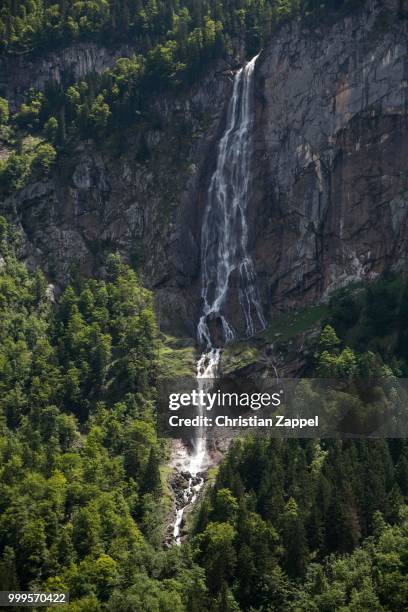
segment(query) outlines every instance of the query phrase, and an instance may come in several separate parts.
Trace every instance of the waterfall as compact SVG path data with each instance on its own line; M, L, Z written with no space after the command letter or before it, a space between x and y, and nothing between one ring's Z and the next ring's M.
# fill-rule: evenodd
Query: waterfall
M226 316L225 309L231 275L235 273L238 279L238 300L242 311L247 336L254 334L257 329L266 327L256 286L256 276L252 260L248 252L248 231L246 211L250 189L250 164L252 152L253 104L253 78L257 55L235 74L231 100L228 107L226 128L218 147L216 168L211 178L203 221L201 240L202 289L201 294L203 307L197 328L198 340L204 351L197 362L197 388L205 392L210 391L218 374L221 350L213 340L209 324L211 320L221 323L222 338L221 344L226 344L236 338L236 332ZM180 544L180 530L185 508L193 503L203 483L200 473L208 464L207 450L204 432L199 428L194 441L192 453L188 456L183 468L189 474L188 485L183 494L183 506L178 508L173 533L176 543ZM198 415L204 415L204 406L199 406Z
M188 484L183 493L183 505L176 512L176 519L173 530L173 536L175 541L178 546L181 542L180 532L185 508L194 503L197 495L204 483L204 479L200 475L200 471L204 470L207 466L207 453L205 436L202 427L197 429L192 452L187 458L182 470L188 473ZM217 374L220 357L220 349L214 348L207 353L203 353L197 363L197 375L196 375L198 391L204 391L205 393L211 390L213 380ZM204 412L204 406L200 405L198 408L198 413L201 417Z
M265 326L265 322L256 286L256 277L252 260L248 252L248 230L246 212L250 187L250 165L252 150L252 131L254 119L253 106L253 78L257 55L235 74L232 97L228 109L226 129L218 147L217 164L210 182L207 204L203 221L201 241L202 286L201 293L203 308L198 325L198 341L210 348L212 343L209 321L218 319L222 327L223 342L228 343L237 335L224 311L232 273L236 273L239 279L238 299L243 312L247 336L251 336L256 330Z

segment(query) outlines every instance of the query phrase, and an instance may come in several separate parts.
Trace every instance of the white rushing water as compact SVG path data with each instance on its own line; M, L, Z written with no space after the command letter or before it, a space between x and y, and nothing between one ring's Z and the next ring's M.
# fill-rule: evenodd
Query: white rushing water
M201 250L203 311L198 324L198 341L209 348L213 345L208 322L217 319L221 322L224 342L227 343L234 339L236 334L224 311L232 273L237 273L239 280L238 298L243 312L247 336L252 335L256 330L265 326L265 322L256 286L256 277L252 260L248 252L248 230L246 212L250 187L250 163L252 151L252 131L254 119L253 107L254 103L253 80L256 56L235 74L232 97L228 109L226 130L219 144L216 169L211 179L202 229L202 245Z
M192 452L186 458L184 464L182 464L182 470L188 474L188 486L183 492L183 505L176 512L176 519L173 531L173 536L177 544L181 544L181 528L186 507L192 505L196 499L197 495L204 483L204 479L200 474L208 465L208 460L205 435L202 426L196 430L196 436L193 442ZM214 378L217 376L221 350L218 348L214 348L203 354L197 362L197 390L206 393L211 390ZM204 406L200 405L197 412L201 417L204 413Z
M252 151L253 107L253 77L257 55L235 74L232 97L228 108L226 129L218 147L217 164L209 186L207 204L203 220L201 257L202 273L202 295L203 307L197 328L198 342L206 348L197 362L197 389L206 392L210 391L218 374L221 352L212 338L209 324L211 320L221 322L222 344L226 344L235 338L236 334L224 311L232 273L239 277L238 299L242 309L247 337L265 325L256 285L256 277L253 264L248 251L248 230L246 212L250 187L250 163ZM176 544L180 543L180 532L185 509L193 503L204 481L200 474L207 467L209 462L204 432L201 427L196 433L191 454L187 456L182 468L189 475L187 488L183 492L183 506L178 508L173 533ZM199 406L198 415L203 416L205 407Z

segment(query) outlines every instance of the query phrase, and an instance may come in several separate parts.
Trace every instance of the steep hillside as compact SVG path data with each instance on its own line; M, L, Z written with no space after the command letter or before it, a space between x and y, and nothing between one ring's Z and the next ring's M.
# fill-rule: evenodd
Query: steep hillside
M296 21L279 27L257 61L256 151L253 161L253 193L249 208L250 245L259 279L263 305L269 319L279 309L321 299L328 291L352 279L370 279L387 268L398 266L406 254L407 26L398 2L366 2L359 11L320 22ZM30 263L40 263L51 278L63 284L73 260L89 273L101 273L101 263L107 251L119 249L142 273L146 283L156 291L160 323L165 330L193 335L199 307L199 264L201 220L214 159L214 146L221 135L232 84L233 64L218 59L197 84L159 95L149 102L149 112L140 123L98 137L74 139L60 151L57 165L45 179L30 181L23 188L3 197L2 212L20 223L26 237L25 256ZM109 50L92 43L82 42L52 53L4 60L3 90L8 94L11 109L18 107L28 86L45 89L49 75L61 84L69 74L80 80L90 73L100 73L112 66L117 55L132 55L130 46ZM241 328L234 302L229 305L231 319Z
M408 0L3 0L0 15L0 590L70 591L70 612L185 612L396 611L408 609L408 444L406 434L408 355L408 97ZM261 422L264 394L273 388L267 421ZM309 411L314 423L303 429ZM167 423L176 439L166 439Z

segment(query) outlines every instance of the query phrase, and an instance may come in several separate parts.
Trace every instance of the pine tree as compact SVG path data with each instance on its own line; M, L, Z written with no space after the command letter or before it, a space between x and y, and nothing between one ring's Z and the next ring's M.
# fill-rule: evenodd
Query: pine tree
M320 336L319 343L319 348L320 352L326 351L330 353L335 351L340 343L340 341L335 331L332 326L326 325L323 330Z
M304 575L308 558L308 549L303 521L295 500L291 497L287 503L284 511L279 521L279 530L282 538L283 550L283 559L284 567L290 577L299 577Z
M160 494L162 488L160 471L159 469L160 463L156 451L153 446L150 450L149 458L146 467L144 476L141 487L141 491L144 493L151 493L156 495Z
M15 554L14 550L10 546L6 546L0 561L0 584L2 589L12 591L19 591L19 582L16 569L16 565Z

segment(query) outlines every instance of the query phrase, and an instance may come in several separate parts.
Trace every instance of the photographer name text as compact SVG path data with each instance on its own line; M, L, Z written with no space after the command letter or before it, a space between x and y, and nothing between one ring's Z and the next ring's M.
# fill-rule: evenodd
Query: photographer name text
M288 418L283 415L275 415L271 418L260 418L255 415L248 417L231 417L224 415L219 415L214 418L200 415L193 417L181 417L177 415L173 415L169 417L169 426L174 427L209 428L214 427L249 428L282 427L293 429L301 429L311 427L319 427L319 419L318 415L310 418Z

